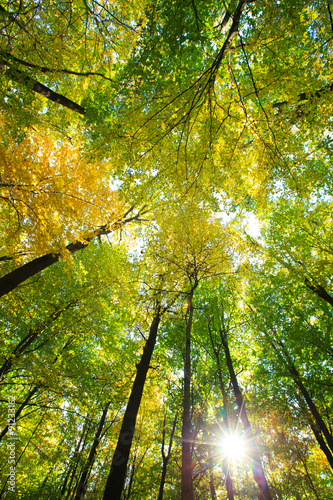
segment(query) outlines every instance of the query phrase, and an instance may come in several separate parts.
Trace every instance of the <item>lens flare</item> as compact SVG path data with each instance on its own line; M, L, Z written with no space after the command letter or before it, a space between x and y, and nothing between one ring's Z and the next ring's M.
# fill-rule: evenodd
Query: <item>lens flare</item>
M240 435L233 433L229 433L222 437L221 446L223 454L230 460L236 461L242 459L244 456L246 451L245 448L245 444L243 439Z

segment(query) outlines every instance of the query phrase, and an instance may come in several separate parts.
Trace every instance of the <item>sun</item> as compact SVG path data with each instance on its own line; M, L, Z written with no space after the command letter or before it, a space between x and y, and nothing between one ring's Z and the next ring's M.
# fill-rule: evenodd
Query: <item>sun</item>
M238 434L234 433L228 433L223 436L221 440L221 445L222 451L226 458L230 460L235 461L242 459L244 457L246 450L245 442L242 436Z

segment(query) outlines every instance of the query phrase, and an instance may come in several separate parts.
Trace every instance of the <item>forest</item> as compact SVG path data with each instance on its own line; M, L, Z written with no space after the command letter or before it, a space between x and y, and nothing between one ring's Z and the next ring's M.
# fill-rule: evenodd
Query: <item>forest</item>
M0 500L331 500L333 488L333 208L333 3L325 0L0 0L0 463Z

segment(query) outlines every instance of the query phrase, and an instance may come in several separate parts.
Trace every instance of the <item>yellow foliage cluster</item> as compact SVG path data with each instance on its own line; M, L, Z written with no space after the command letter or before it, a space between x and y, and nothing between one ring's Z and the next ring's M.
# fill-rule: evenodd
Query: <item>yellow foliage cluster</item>
M78 149L69 143L60 143L51 137L39 134L35 131L30 133L19 143L7 140L0 143L0 202L1 254L15 257L28 254L35 256L52 251L59 251L74 239L82 240L99 226L114 222L119 217L122 205L116 192L111 187L107 164L93 164L86 160Z

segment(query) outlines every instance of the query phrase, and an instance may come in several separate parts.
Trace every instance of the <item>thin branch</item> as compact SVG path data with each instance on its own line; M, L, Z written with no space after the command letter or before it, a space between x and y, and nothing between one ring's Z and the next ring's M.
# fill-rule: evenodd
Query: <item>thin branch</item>
M18 58L7 52L2 54L2 58L9 59L18 63L26 67L40 71L43 73L60 73L72 75L77 76L87 77L92 76L98 76L112 82L113 80L101 73L95 72L78 72L70 70L64 69L50 68L43 66L37 65L23 60Z

